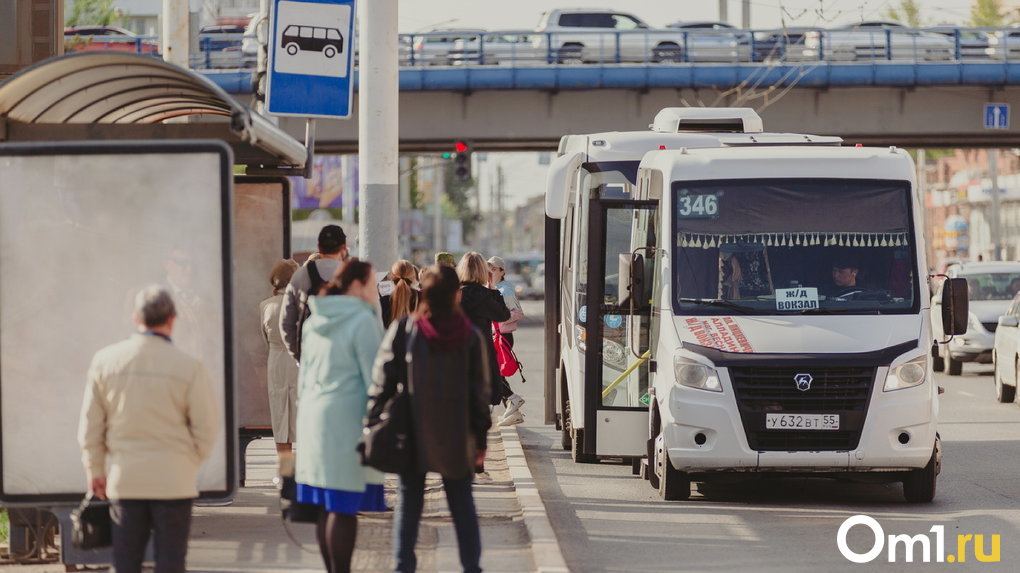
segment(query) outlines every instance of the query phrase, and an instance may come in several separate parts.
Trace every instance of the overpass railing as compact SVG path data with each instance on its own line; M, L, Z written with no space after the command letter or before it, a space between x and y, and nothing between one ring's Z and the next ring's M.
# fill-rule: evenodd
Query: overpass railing
M426 68L437 66L496 66L529 67L533 66L634 64L655 65L684 64L792 64L816 62L861 63L894 62L907 63L939 62L982 63L1020 61L1020 28L954 28L859 27L836 29L808 28L789 28L782 30L701 30L662 29L606 32L465 31L447 31L399 35L401 67ZM255 67L255 46L241 34L214 34L199 37L190 61L193 69L241 69ZM158 54L158 38L150 36L87 36L85 41L68 40L67 51L115 50Z

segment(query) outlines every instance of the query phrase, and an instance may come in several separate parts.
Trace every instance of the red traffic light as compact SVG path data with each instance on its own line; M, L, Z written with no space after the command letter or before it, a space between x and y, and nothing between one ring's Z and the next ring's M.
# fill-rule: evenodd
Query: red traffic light
M462 141L455 141L454 148L455 152L459 153L463 153L468 151L468 146L466 142Z

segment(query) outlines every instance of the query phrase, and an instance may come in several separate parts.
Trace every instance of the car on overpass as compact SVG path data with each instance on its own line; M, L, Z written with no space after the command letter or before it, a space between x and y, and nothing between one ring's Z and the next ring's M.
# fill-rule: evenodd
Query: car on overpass
M683 45L687 47L688 59L694 61L746 61L750 57L752 33L724 22L706 21L699 21L687 22L679 21L666 26L683 32L685 36Z
M477 64L484 65L513 64L517 65L528 62L545 63L545 53L537 51L533 48L532 42L536 32L529 30L506 30L504 31L490 31L480 34L456 40L449 54L449 59L455 64Z
M642 20L630 14L611 10L585 9L556 9L542 13L532 45L537 52L545 53L549 63L574 63L603 62L614 63L653 62L680 62L684 60L683 43L684 34L677 30L669 29L654 30Z
M456 43L460 40L470 43L478 43L485 30L479 29L463 28L465 29L437 29L426 33L414 34L412 38L410 49L405 56L405 50L401 48L401 61L413 65L448 65L454 62L450 55L456 49Z
M123 28L112 26L93 26L72 26L64 28L65 52L119 51L124 52L135 52L153 54L159 54L159 47L157 42L151 39L137 35Z
M942 34L907 27L896 21L863 21L839 28L811 31L805 34L805 49L803 53L805 59L822 59L830 61L866 61L889 60L942 61L953 60L955 53L955 41Z
M992 38L988 32L981 30L951 26L937 26L928 28L924 30L944 35L953 40L959 47L958 58L966 60L981 59L988 59L992 52L990 49ZM1020 49L1020 42L1017 42L1017 48Z
M936 342L932 350L934 371L946 370L949 375L961 375L963 362L995 363L995 336L999 322L999 317L1005 314L1020 286L1020 262L968 262L949 265L945 273L948 278L963 278L967 280L969 292L969 316L967 330L963 335L952 337L948 342L940 329L942 323L941 284L937 288L932 299L933 336Z

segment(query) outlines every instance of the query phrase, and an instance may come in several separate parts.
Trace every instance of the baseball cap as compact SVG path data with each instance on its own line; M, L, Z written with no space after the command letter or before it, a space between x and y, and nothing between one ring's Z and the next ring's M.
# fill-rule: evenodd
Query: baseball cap
M324 254L331 254L335 253L346 244L346 235L340 226L336 225L326 225L321 230L318 236L318 244L320 251Z
M501 257L493 256L488 259L487 263L502 270L506 270L506 265L504 261Z

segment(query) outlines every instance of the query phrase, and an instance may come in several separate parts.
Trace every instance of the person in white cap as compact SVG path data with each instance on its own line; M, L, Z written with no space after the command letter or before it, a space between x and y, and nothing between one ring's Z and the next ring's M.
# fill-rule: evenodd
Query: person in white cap
M490 281L494 288L500 292L511 315L509 320L499 323L499 330L512 348L514 344L514 337L513 332L517 331L519 321L523 318L524 313L512 283L506 279L506 263L501 257L493 256L487 260L490 277ZM505 426L521 423L524 419L521 408L526 400L515 392L506 398L506 410L498 425Z

